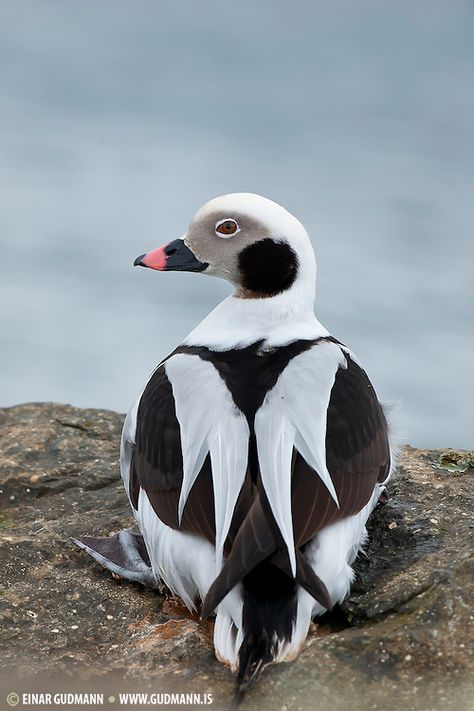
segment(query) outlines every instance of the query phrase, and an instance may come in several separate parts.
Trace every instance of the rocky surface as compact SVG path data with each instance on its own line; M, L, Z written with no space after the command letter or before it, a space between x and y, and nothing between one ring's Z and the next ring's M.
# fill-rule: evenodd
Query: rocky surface
M116 579L68 542L71 535L108 535L131 525L131 516L118 473L118 446L122 416L111 411L83 410L57 404L29 404L0 410L0 482L2 509L0 516L0 550L2 578L0 595L1 639L1 706L8 691L96 691L113 696L126 691L213 693L213 708L227 708L234 690L230 672L213 658L212 625L189 615L175 599ZM474 696L474 587L472 537L473 523L473 456L469 453L427 451L404 447L397 473L389 486L389 501L372 515L367 557L361 556L356 564L357 576L349 600L313 628L299 660L267 670L245 699L242 709L385 709L471 709Z

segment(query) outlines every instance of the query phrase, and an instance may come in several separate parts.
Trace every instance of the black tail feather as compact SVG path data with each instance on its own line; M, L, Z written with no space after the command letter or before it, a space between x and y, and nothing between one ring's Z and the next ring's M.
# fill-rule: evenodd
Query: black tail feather
M272 646L268 640L261 638L256 641L253 636L245 639L241 647L239 655L239 669L238 669L236 690L233 705L238 706L243 699L245 692L252 683L258 679L265 666L273 661Z
M239 664L237 676L237 684L234 705L239 704L249 686L257 679L264 668L275 659L279 642L291 641L297 610L297 582L267 560L265 560L254 568L250 573L243 578L243 627L244 639L239 652Z

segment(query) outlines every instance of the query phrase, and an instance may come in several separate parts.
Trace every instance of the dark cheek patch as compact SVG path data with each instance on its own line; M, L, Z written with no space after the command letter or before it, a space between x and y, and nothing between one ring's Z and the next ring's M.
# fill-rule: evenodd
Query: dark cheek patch
M247 247L239 254L239 267L241 275L241 286L247 291L256 293L262 296L273 296L290 288L295 280L298 268L298 262L297 255L288 244L276 242L270 238L266 238Z

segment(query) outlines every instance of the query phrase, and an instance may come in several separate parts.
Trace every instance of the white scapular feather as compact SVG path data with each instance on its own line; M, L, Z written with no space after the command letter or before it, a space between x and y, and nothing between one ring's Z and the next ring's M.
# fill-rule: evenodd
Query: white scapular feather
M296 570L291 503L291 459L295 447L324 483L337 505L339 500L326 465L326 449L325 445L328 403L338 367L347 367L344 356L337 344L326 342L317 345L294 358L282 373L273 389L267 393L264 401L255 418L255 429L262 482L272 511L288 550L293 576Z
M243 413L236 407L228 390L215 367L197 356L188 354L177 354L165 362L166 373L172 387L178 421L180 426L183 461L183 479L178 508L179 522L181 520L185 504L206 457L210 453L214 494L216 537L216 568L219 572L222 563L223 547L228 534L237 499L244 482L247 467L249 432L247 421Z

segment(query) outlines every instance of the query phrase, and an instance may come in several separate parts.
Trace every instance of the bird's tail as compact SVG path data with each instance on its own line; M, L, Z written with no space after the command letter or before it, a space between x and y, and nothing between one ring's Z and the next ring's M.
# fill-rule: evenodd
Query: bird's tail
M238 704L251 683L258 678L262 670L270 663L277 660L282 646L291 641L296 622L298 587L296 581L266 559L244 577L242 581L243 604L242 613L242 626L243 640L238 653L237 687L234 703Z

